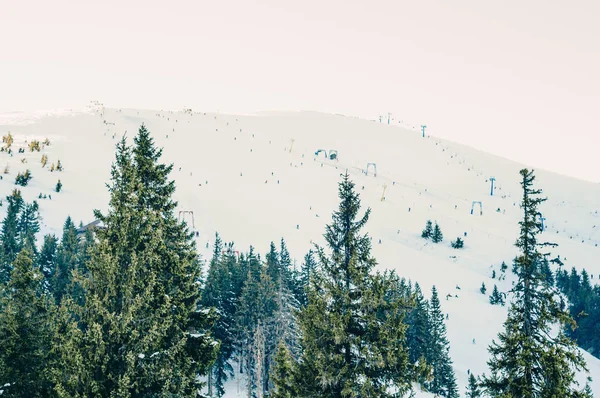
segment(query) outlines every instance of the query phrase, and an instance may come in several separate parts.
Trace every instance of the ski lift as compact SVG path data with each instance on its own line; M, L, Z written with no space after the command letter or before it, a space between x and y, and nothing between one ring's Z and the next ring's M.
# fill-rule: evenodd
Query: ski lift
M317 149L317 151L315 151L315 156L320 156L318 155L322 152L324 155L326 159L328 156L327 151L323 149Z
M338 151L334 149L331 149L329 152L329 159L332 160L337 160L338 158Z
M365 171L365 175L369 176L368 175L369 169L371 166L373 169L373 174L376 178L377 174L377 167L375 163L367 163Z

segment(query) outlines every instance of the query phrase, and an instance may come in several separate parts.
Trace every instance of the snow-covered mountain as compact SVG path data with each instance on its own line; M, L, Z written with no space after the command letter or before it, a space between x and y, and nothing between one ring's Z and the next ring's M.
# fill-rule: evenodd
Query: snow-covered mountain
M522 165L460 145L396 126L344 116L308 112L264 113L253 115L227 115L190 111L111 109L98 105L81 112L18 114L0 116L0 134L12 133L14 154L0 153L0 170L9 169L0 182L1 198L13 191L16 173L29 169L34 177L27 187L20 188L26 201L38 200L43 221L41 235L50 232L59 233L67 215L84 224L93 221L92 209L106 209L108 201L107 187L116 142L125 134L131 139L142 122L149 128L159 146L164 147L163 160L175 163L172 175L177 184L176 196L182 216L198 234L197 244L205 259L209 259L216 230L227 241L233 241L241 252L253 245L262 253L267 253L269 242L285 238L292 256L299 261L314 243L323 244L323 230L338 202L337 187L341 174L347 169L359 190L364 208L372 207L372 214L366 228L373 240L373 253L382 269L396 269L399 275L420 283L426 293L434 283L441 293L443 310L448 314L447 324L452 356L461 394L467 382L467 370L479 375L486 371L487 348L505 321L507 307L492 306L479 289L481 283L507 291L511 288L512 274L502 281L490 278L494 269L498 274L503 260L509 265L516 253L515 242L518 230L520 192L518 171ZM543 238L560 244L556 251L569 267L586 268L596 283L600 277L600 185L537 170L537 182L549 199L542 207L546 228ZM444 242L436 245L419 237L427 219L437 220L444 234ZM600 395L600 360L586 354L595 393ZM40 152L29 152L27 142L49 138L50 144ZM48 165L61 161L65 171L52 172L40 162L42 152L48 155ZM459 236L465 239L465 249L453 250L449 242ZM234 381L227 396L238 397ZM59 178L64 188L60 193L53 192ZM39 194L51 195L51 199L38 199ZM331 150L337 151L337 159L330 159ZM494 176L494 190L491 196L491 180ZM16 152L22 146L26 153ZM6 207L0 207L1 217Z

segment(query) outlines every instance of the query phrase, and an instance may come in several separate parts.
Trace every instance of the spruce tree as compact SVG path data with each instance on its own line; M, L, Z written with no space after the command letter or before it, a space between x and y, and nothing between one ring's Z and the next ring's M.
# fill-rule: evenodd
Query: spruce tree
M205 373L213 360L217 346L208 331L212 322L211 313L198 305L200 276L199 263L191 235L183 224L178 222L172 213L172 199L158 194L171 195L171 182L166 181L165 167L157 164L152 145L145 146L146 156L153 157L151 162L134 162L132 153L124 138L119 142L111 174L109 212L105 215L95 210L95 216L103 222L105 229L97 231L98 242L94 246L87 269L88 277L81 277L79 272L74 273L86 296L82 308L67 297L80 327L76 329L62 326L72 332L70 349L77 347L77 355L71 355L73 362L66 364L64 369L72 369L76 362L79 367L76 376L57 375L58 387L65 395L96 396L168 396L195 397L201 385L197 377ZM145 157L134 151L137 160ZM67 354L63 351L60 358L68 358Z
M407 317L408 330L406 334L407 340L407 344L409 351L409 361L414 364L423 357L427 356L427 344L426 337L430 332L431 328L429 314L429 304L423 295L419 284L415 282L414 293L415 303L413 308L410 311Z
M425 239L429 239L431 238L433 233L433 229L431 220L427 220L425 229L422 232L421 237Z
M505 302L502 294L498 290L497 285L494 285L493 291L489 298L489 300L490 304L494 305L499 304L503 306L504 306Z
M271 380L273 381L274 387L269 396L271 398L296 398L298 395L295 387L296 383L295 376L295 363L285 343L281 342L280 343L274 360L276 365L272 371Z
M538 208L546 199L540 197L541 190L533 188L535 177L532 171L525 169L520 171L523 194L521 205L523 212L523 219L519 222L520 234L516 244L521 253L513 261L518 280L511 291L513 297L504 329L498 336L498 342L493 341L489 349L491 356L488 362L490 376L484 375L482 379L482 386L486 394L492 397L505 397L509 396L526 398L549 397L582 397L589 396L584 390L580 390L575 379L575 370L587 370L583 357L576 347L574 342L565 335L562 329L555 333L551 328L556 324L569 325L574 323L567 313L560 309L555 291L544 281L540 270L545 254L540 250L548 244L538 242L538 236L542 231Z
M272 243L271 241L269 253L265 256L266 262L267 272L271 280L272 281L277 284L282 280L282 269L279 258L279 254L273 241Z
M2 397L44 397L51 396L53 386L49 376L49 361L52 344L53 330L53 318L54 308L51 301L47 295L43 293L43 277L37 268L33 266L32 258L33 254L28 248L24 248L18 255L13 264L14 266L8 287L6 297L0 298L0 333L0 389L4 390Z
M44 278L44 287L45 291L50 292L52 291L51 287L54 273L56 269L57 252L58 244L58 240L54 234L49 234L44 237L44 242L38 258L38 264Z
M443 235L439 226L437 222L436 221L431 238L434 243L438 243L442 242L443 238Z
M2 224L0 239L0 246L1 250L0 255L0 283L7 283L12 272L12 264L20 250L19 240L18 217L24 205L20 190L14 190L11 195L7 196L6 201L8 204L6 214Z
M360 199L346 173L339 185L340 208L332 214L332 223L326 226L325 238L331 252L328 256L323 248L317 247L320 272L313 278L308 294L308 305L299 312L302 354L298 366L298 397L326 396L331 397L358 396L375 396L380 397L401 396L410 390L412 369L408 363L408 355L405 345L404 302L399 300L388 302L385 295L397 287L396 280L382 274L370 275L377 261L370 255L371 241L370 236L359 234L369 218L370 209L359 219Z
M29 204L25 204L20 215L18 223L19 237L19 247L21 248L26 247L31 251L34 257L37 256L36 235L40 230L38 209L39 210L38 202L34 201Z
M56 263L56 269L53 276L52 290L58 303L60 303L64 295L67 294L72 287L72 273L76 270L78 265L79 245L79 241L77 237L77 230L70 216L66 220L63 226L63 231L62 238L57 250Z
M310 280L314 271L316 267L316 262L314 258L314 253L312 249L305 255L302 265L301 269L301 273L300 280L301 278L302 291L300 296L299 301L301 308L307 304L307 296L306 292L308 288Z
M202 306L215 308L218 317L212 329L213 336L220 342L220 349L216 360L211 369L209 376L209 389L211 393L215 391L218 397L225 395L224 384L233 373L233 368L230 363L234 347L234 334L236 303L236 293L233 288L231 274L232 270L236 265L236 260L232 245L227 245L227 250L222 254L222 243L217 233L215 241L213 253L204 290L202 296Z
M239 350L241 355L239 359L244 365L244 370L250 380L253 389L268 390L268 378L264 377L268 371L270 358L266 356L264 345L261 357L263 362L256 363L254 347L255 335L259 321L262 325L261 330L264 338L272 336L274 332L273 315L277 308L277 287L270 277L265 267L261 267L258 279L250 270L240 300L240 307L237 313L237 328L239 332L240 346ZM257 366L261 366L261 385L256 385L257 380L253 379L256 375Z
M430 321L430 330L428 337L426 352L426 362L432 366L433 380L426 384L428 390L443 397L458 398L458 389L454 372L452 366L452 362L449 355L449 342L446 335L446 327L444 323L444 316L441 310L441 306L436 287L433 285L430 306L430 311L429 315Z
M472 373L469 376L467 388L465 396L467 397L465 398L479 398L482 396L481 393L479 386L475 377Z
M482 282L482 284L480 288L480 292L485 295L485 294L487 290L487 289L484 282Z

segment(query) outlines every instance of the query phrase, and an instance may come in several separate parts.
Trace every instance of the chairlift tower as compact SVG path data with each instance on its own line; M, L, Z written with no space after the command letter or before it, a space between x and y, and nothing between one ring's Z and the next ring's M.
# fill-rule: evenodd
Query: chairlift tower
M491 188L490 195L493 196L494 191L494 187L495 177L491 177L490 179L491 183Z
M425 136L425 130L427 126L425 125L421 125L422 135L423 139Z

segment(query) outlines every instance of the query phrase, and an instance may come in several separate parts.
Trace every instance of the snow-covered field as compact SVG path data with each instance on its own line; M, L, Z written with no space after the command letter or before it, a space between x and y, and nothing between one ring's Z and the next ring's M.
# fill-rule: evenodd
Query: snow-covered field
M267 253L269 242L285 238L292 255L299 262L314 242L322 245L324 228L337 204L337 185L341 173L348 169L360 193L364 208L372 207L372 216L366 228L373 240L373 252L381 268L393 268L401 275L420 283L426 294L434 283L438 287L444 311L448 313L447 325L452 357L462 395L469 370L477 375L486 371L487 347L500 329L507 313L505 307L491 306L479 288L484 281L490 292L495 283L503 292L511 289L511 274L503 281L490 278L494 269L498 274L503 260L510 265L514 255L520 209L519 164L466 147L399 127L340 115L328 115L309 112L269 113L237 116L197 112L110 109L100 106L80 112L44 112L33 115L9 114L0 116L0 134L13 133L14 157L0 152L0 169L9 168L0 183L0 197L5 197L15 186L13 181L18 171L31 170L34 179L21 190L26 201L38 200L43 221L41 235L50 232L59 234L67 214L77 222L93 222L92 209L105 209L108 201L107 187L116 141L126 133L130 140L144 122L164 151L162 159L175 164L172 176L176 181L180 211L193 211L194 230L199 232L198 248L209 260L215 230L227 241L233 241L241 252L253 244L260 253ZM542 207L547 229L542 237L560 244L557 250L567 267L586 268L596 284L600 274L600 185L537 170L537 182L549 199ZM444 242L436 245L419 237L427 219L437 220L444 234ZM600 361L586 354L595 393L600 395ZM41 152L29 152L25 141L49 139L52 143ZM40 163L42 152L48 154L48 165L60 159L64 172L51 172ZM450 241L466 233L464 250L450 249ZM339 151L336 161L314 153L319 149ZM239 397L235 380L229 383L228 397ZM376 163L377 175L363 173L368 162ZM58 178L64 184L62 193L53 192ZM477 206L471 215L472 201L482 202L483 214ZM494 196L490 195L490 177L495 177ZM40 193L52 195L52 199L36 199ZM189 212L182 215L191 226ZM24 154L16 153L19 147L27 148Z

